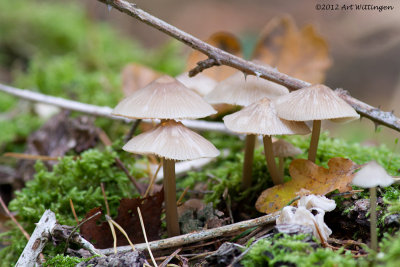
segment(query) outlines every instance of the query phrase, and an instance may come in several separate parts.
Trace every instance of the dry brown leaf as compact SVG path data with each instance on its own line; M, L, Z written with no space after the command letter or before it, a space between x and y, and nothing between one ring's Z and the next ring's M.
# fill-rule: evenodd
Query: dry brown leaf
M307 25L300 32L293 20L290 16L281 17L275 18L268 23L262 32L253 54L253 58L261 61L277 68L279 71L314 84L319 83L323 83L327 69L331 66L332 61L329 55L327 42L317 33L312 25Z
M161 214L163 199L163 189L153 195L145 198L121 199L118 214L114 220L124 229L133 243L140 243L144 242L144 237L141 228L137 211L137 207L139 207L141 211L146 228L147 239L150 241L159 239L159 234L161 226ZM103 216L100 214L82 225L80 228L81 235L87 240L93 243L96 248L103 249L108 248L113 246L113 239L108 222L96 223ZM117 244L119 246L129 245L128 241L122 233L118 230L116 230ZM87 213L85 219L97 213L102 208L98 207L93 209Z
M312 194L319 195L324 195L337 189L341 192L351 191L350 181L351 182L358 165L349 159L341 158L331 158L328 163L329 168L327 169L319 166L308 160L302 159L293 160L289 168L289 170L292 180L283 184L274 186L263 191L256 203L256 209L261 212L266 213L272 213L281 209L297 196L296 193L303 189L309 190Z
M240 42L235 36L229 33L225 32L216 32L207 39L206 42L214 46L230 53L237 56L241 57L242 53ZM234 74L237 70L233 68L226 66L218 66L203 71L202 73L218 81L223 80ZM197 62L207 59L207 56L195 50L189 56L187 63L187 71L192 69L197 66Z
M137 90L145 86L154 80L162 75L162 74L154 70L143 65L132 63L130 64L126 65L122 71L122 88L124 96L128 96Z

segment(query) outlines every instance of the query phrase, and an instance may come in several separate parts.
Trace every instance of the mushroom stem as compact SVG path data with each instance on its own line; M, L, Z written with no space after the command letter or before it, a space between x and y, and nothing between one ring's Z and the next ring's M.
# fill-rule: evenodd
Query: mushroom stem
M377 252L377 217L376 210L377 206L376 187L373 187L369 189L370 193L370 225L371 245L371 249Z
M176 194L175 171L175 164L174 160L163 158L163 171L164 177L163 181L164 185L164 195L166 214L166 222L168 235L169 237L176 236L180 234L180 230L179 226L177 209L176 198Z
M244 156L244 160L242 176L242 189L246 189L250 187L252 182L252 167L254 155L254 149L255 145L256 135L246 135L245 146Z
M266 134L263 138L264 148L267 165L269 171L271 175L272 180L275 185L282 184L283 182L278 172L272 149L272 143L271 136L267 135Z
M312 133L310 145L308 155L308 160L309 160L315 163L317 151L318 143L320 134L321 126L321 120L314 120L313 123Z
M282 157L278 157L279 161L278 163L278 167L280 178L283 184L284 178L284 158Z

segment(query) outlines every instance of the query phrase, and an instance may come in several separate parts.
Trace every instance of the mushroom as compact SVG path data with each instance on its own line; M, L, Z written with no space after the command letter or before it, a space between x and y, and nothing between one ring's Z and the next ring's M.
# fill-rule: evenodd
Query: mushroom
M321 84L317 84L297 90L286 95L281 96L275 100L276 109L279 117L287 120L296 121L305 121L312 120L313 122L311 141L308 155L308 159L313 162L315 162L321 126L321 120L329 119L335 122L347 122L359 118L359 116L353 108L338 96L328 87Z
M353 185L364 188L369 188L370 194L370 222L371 244L371 249L377 252L377 220L376 209L377 205L376 188L377 186L384 187L391 185L394 181L393 177L387 174L384 168L374 161L371 161L364 166L361 170L356 173L352 181Z
M255 76L250 75L246 77L243 73L238 72L217 84L213 91L204 97L206 101L211 104L225 103L234 105L247 106L265 97L272 99L285 94L289 92L287 88L280 85ZM252 174L252 166L254 154L255 138L254 134L246 134L243 169L242 180L242 187L247 188L251 186Z
M154 154L162 157L164 178L164 195L166 211L167 230L169 236L175 236L180 234L177 212L176 197L175 172L175 161L192 159L204 157L214 157L219 155L219 151L209 142L197 134L188 129L181 123L174 120L175 119L198 118L208 116L217 112L198 95L187 88L182 83L171 77L167 76L163 76L148 85L134 93L120 102L113 111L114 115L122 116L130 118L136 118L161 119L161 123L157 127L150 131L141 134L131 139L122 149L133 153L144 154Z
M248 135L263 135L264 148L267 165L273 181L275 185L283 183L283 179L279 174L276 165L272 148L271 135L281 135L304 134L308 134L310 131L304 122L289 121L282 119L277 116L273 102L267 98L264 98L250 105L235 113L228 115L223 118L226 127L234 132L247 134Z
M272 147L273 153L275 157L278 157L279 161L278 165L279 175L281 176L281 180L283 180L284 174L284 158L289 157L293 157L297 155L302 153L301 149L294 146L290 143L282 139L280 139L272 143Z
M188 88L192 90L198 94L203 97L208 94L214 89L217 84L217 82L213 79L201 73L200 73L193 77L188 77L188 71L177 76L176 79L186 86Z

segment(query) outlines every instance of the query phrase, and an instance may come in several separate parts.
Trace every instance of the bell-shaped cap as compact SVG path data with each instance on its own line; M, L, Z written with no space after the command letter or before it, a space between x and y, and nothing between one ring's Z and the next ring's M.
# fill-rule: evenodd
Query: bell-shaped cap
M243 73L238 72L217 84L213 91L204 97L206 101L211 104L218 104L223 103L243 106L247 106L265 97L272 99L282 95L288 94L289 92L287 88L283 86L267 80L251 75L245 77Z
M272 147L274 156L277 157L293 157L297 155L302 153L302 150L299 148L294 146L290 143L282 139L278 139L278 140L272 143Z
M386 172L384 168L374 161L372 161L367 164L359 171L355 175L352 181L352 184L363 188L370 188L379 186L384 187L391 185L394 181L393 177L392 177Z
M275 135L310 134L310 129L302 122L289 121L282 119L277 116L273 102L267 98L264 98L252 104L235 113L228 115L223 118L226 127L233 132L246 134Z
M188 88L192 90L198 94L203 97L209 93L214 89L217 84L217 81L201 73L200 73L193 77L189 77L188 72L184 72L175 78Z
M346 122L360 118L359 116L353 108L338 96L335 92L325 85L318 84L300 89L275 99L276 109L279 117L288 120L298 121L319 120L324 120L329 119L335 122Z
M173 120L168 120L160 124L154 129L141 134L133 138L127 143L124 145L123 149L128 152L147 155L148 154L153 154L167 159L178 160L189 160L208 157L214 157L218 156L220 152L215 148L213 144L198 134L185 127L181 122L177 122Z
M188 119L205 117L216 113L216 111L197 94L187 88L180 82L169 76L162 76L123 100L116 106L112 113L114 115L131 118L150 119Z

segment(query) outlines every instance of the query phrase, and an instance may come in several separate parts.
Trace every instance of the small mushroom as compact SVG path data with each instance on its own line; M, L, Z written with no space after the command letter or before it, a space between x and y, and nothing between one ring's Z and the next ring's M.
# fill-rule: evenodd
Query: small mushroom
M283 183L283 180L279 174L276 165L272 148L271 135L278 135L307 134L311 132L304 122L289 121L282 119L277 116L273 102L266 98L264 98L252 104L235 113L228 115L223 118L226 127L233 132L242 133L249 135L263 135L264 149L268 168L274 184L279 184Z
M376 209L377 205L376 188L377 186L384 187L391 185L394 181L393 177L387 174L384 168L374 161L371 161L364 166L361 170L356 173L352 181L353 185L364 188L369 188L370 194L370 222L371 244L371 249L377 252L377 220Z
M288 89L285 87L267 80L251 75L245 76L242 72L238 72L222 81L204 98L209 104L216 104L223 103L242 106L247 106L265 97L272 99L285 94L289 93ZM252 178L252 166L254 155L254 150L256 138L254 134L247 134L245 142L244 159L242 179L242 187L246 188L250 187Z
M353 108L338 96L328 87L322 84L312 85L312 86L303 88L282 96L276 99L275 103L278 116L284 119L294 121L305 121L312 120L313 122L311 141L308 155L308 159L313 162L315 162L321 126L321 120L329 119L335 122L347 122L359 118L359 116Z
M183 124L173 119L197 118L206 117L217 112L198 95L187 88L181 83L172 77L166 76L162 76L123 100L117 105L113 112L114 115L132 118L138 118L161 119L161 124L152 130L139 135L131 139L123 148L127 151L140 154L154 154L160 156L163 162L164 184L164 195L166 210L167 231L169 236L180 235L177 213L175 175L175 161L192 159L204 157L215 157L220 153L212 144L202 137L183 126Z
M297 155L302 153L301 149L294 146L290 143L282 139L278 139L278 140L272 143L272 148L274 156L279 158L278 165L279 175L281 176L281 180L283 180L284 172L284 158L289 157L293 157Z
M186 86L188 88L192 90L198 94L202 97L203 97L208 94L214 89L217 84L217 82L213 79L201 73L200 73L193 77L188 77L188 71L177 76L176 79Z

